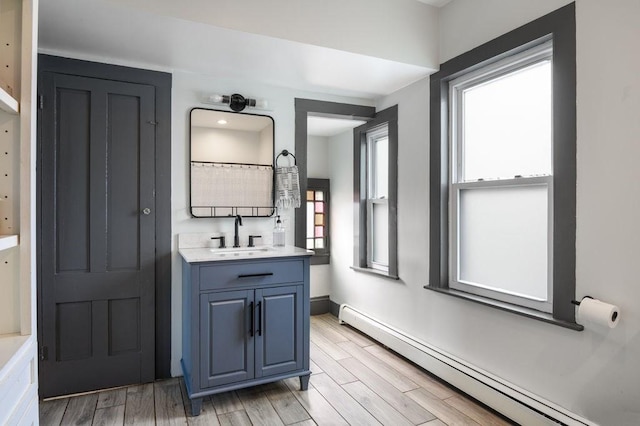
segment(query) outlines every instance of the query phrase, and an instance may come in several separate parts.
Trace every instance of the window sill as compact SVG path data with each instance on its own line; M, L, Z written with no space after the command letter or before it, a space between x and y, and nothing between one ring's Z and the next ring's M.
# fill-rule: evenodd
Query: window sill
M370 268L365 268L353 266L349 267L356 272L361 272L386 278L392 279L395 280L399 280L400 278L399 277L394 275L390 275L389 273Z
M424 288L430 290L478 303L512 313L530 318L566 328L576 331L581 331L585 328L579 324L555 319L551 314L538 311L528 308L522 307L475 295L452 289L445 289L426 285Z

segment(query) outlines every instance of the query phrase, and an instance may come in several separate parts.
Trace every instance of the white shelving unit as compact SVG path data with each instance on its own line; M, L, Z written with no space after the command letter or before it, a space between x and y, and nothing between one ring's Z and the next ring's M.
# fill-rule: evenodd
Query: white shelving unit
M0 251L6 250L18 246L18 236L16 235L0 235Z
M19 105L18 101L14 98L0 86L0 109L8 113L18 114L19 110Z
M35 232L35 178L36 122L37 30L38 0L0 0L0 295L0 391L0 424L38 424L36 312Z

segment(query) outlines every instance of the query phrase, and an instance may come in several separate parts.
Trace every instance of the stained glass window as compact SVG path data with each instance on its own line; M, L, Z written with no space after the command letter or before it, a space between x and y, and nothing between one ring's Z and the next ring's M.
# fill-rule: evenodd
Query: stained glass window
M306 193L306 248L315 251L316 255L324 255L328 260L329 248L329 179L310 179L308 181L308 189Z

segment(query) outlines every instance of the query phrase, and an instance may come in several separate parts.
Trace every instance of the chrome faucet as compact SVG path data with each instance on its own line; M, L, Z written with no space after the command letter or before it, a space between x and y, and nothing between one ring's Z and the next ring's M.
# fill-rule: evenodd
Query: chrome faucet
M234 243L233 247L236 248L240 247L239 232L239 226L242 226L242 218L239 214L235 216L234 231L235 231L234 236Z

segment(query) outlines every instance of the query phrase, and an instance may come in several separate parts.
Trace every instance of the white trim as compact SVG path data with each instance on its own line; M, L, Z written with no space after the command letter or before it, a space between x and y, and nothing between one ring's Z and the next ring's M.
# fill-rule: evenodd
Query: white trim
M386 264L374 261L373 256L373 249L375 237L373 233L373 204L386 204L388 207L388 198L373 198L371 194L378 196L374 176L378 173L374 166L377 150L373 149L373 145L380 139L389 138L389 128L387 122L371 130L366 133L366 189L367 191L366 204L367 252L367 268L369 268L388 273L389 269L389 258ZM387 223L387 232L389 227Z
M450 185L451 217L449 226L450 232L450 253L449 274L450 278L449 287L458 290L484 297L534 309L549 313L553 312L553 184L551 176L539 176L541 177L521 178L502 180L467 182ZM496 188L510 188L522 186L545 186L547 193L547 299L543 300L524 295L506 291L484 284L465 281L460 279L459 260L458 252L460 247L459 232L459 199L461 190Z
M524 69L538 63L546 61L552 61L553 49L553 40L548 40L540 44L482 67L474 71L469 72L449 82L449 86L456 89L458 91L462 91L472 86L476 86L513 72Z

